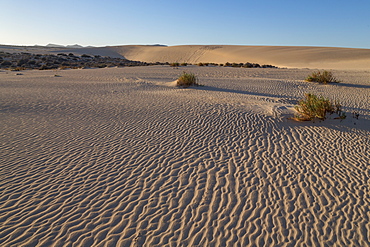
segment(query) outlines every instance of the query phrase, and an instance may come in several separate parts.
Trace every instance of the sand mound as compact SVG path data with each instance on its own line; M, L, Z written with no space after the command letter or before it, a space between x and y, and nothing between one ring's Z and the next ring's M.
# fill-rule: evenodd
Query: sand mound
M203 87L180 89L170 86L182 71L166 66L147 67L50 71L24 71L21 76L11 72L0 71L0 202L0 246L286 246L370 246L369 196L370 96L369 72L336 71L336 75L343 83L332 85L321 85L302 81L310 70L273 69L202 68L191 65L185 69L197 74ZM332 119L319 123L301 123L289 121L285 116L305 92L315 92L340 99L348 116L344 121ZM351 111L357 111L360 115L359 119L351 118Z

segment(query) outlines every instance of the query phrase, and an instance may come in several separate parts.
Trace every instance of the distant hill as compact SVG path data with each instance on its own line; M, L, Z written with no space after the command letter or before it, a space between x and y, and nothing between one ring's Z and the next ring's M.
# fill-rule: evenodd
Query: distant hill
M51 44L46 45L46 47L53 48L70 48L75 49L80 48L84 48L83 46L76 44L72 45L68 45L64 46L64 45L53 44L49 43ZM93 46L88 46L91 47Z
M83 46L76 44L74 45L67 45L66 48L83 48Z
M54 44L49 44L47 45L46 46L46 47L55 48L62 48L66 46Z

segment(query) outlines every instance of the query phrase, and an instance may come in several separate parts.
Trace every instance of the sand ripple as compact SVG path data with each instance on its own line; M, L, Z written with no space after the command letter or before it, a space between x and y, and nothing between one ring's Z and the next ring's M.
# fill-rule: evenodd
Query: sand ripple
M247 70L223 68L190 68L200 76L201 82L207 87L185 90L167 86L167 82L172 81L180 71L163 67L61 71L61 77L53 78L51 72L29 71L22 77L1 73L0 117L1 121L0 220L0 246L319 246L370 246L369 152L370 94L366 71L362 75L340 74L346 78L357 78L354 84L327 86L306 83L298 79L308 71L296 70ZM360 119L330 120L326 123L294 123L285 118L285 111L308 90L315 90L327 95L341 95L346 111L357 109L360 113Z

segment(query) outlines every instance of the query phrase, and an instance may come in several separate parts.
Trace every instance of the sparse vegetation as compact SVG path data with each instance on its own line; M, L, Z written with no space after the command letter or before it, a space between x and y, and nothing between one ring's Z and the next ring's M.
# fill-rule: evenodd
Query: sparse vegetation
M186 88L192 86L199 86L199 84L197 82L197 77L192 73L183 72L177 80L177 86Z
M80 55L76 55L72 53L44 54L35 54L23 52L21 53L6 53L0 51L0 69L15 70L40 69L40 70L63 69L72 68L70 69L85 68L94 68L117 67L145 66L156 65L168 65L172 67L188 66L191 63L181 62L183 63L175 62L170 63L168 62L158 62L150 63L137 61L133 61L121 58L114 58L106 56L84 54ZM216 66L254 68L276 68L275 66L269 65L260 65L256 63L230 63L222 64L203 62L195 64L199 66Z
M311 82L317 82L326 84L329 83L339 83L340 81L334 77L332 72L325 70L321 71L314 72L306 78L306 81Z
M305 99L300 100L298 104L295 108L299 114L292 119L299 121L308 121L313 120L317 118L321 120L325 120L328 113L331 114L335 113L339 115L338 119L342 119L346 118L345 112L342 112L341 106L338 101L334 101L334 103L330 100L322 96L318 96L309 93L305 95Z
M71 53L67 54L63 53L58 53L57 55L49 54L42 54L20 53L1 53L0 51L1 56L0 65L0 69L16 70L37 69L44 70L73 68L71 69L82 68L99 68L121 66L119 67L130 66L137 66L160 65L164 65L167 63L148 63L144 62L127 60L128 59L106 57L98 56L93 56L85 54L78 56Z
M230 63L228 62L224 64L219 65L222 66L226 67L243 68L277 68L276 66L270 65L261 65L257 63L249 63L251 62L243 63Z
M181 65L177 62L173 62L175 63L170 63L170 66L173 67L178 67Z

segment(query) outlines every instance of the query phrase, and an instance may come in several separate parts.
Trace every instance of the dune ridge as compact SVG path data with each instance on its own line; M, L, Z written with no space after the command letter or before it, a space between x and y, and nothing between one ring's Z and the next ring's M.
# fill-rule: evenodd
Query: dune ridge
M22 75L0 71L0 118L2 129L0 137L0 246L279 246L370 246L369 151L370 141L369 72L337 71L337 76L343 83L332 85L309 83L302 80L311 70L275 69L246 69L190 66L185 69L197 74L203 87L180 89L170 85L181 71L164 66L50 71L24 71ZM319 123L298 123L287 119L293 106L307 91L319 92L325 96L340 98L348 117L342 121L332 119ZM355 119L350 116L352 110L358 111L361 118Z
M300 47L278 46L239 46L217 45L211 45L195 46L188 45L184 46L156 47L154 46L129 46L109 47L128 59L150 62L164 62L168 61L173 62L186 62L190 63L207 62L218 63L235 62L239 63L254 62L264 64L270 64L283 67L319 68L358 69L370 69L370 49L339 48L317 47Z
M253 62L251 63L269 64L280 67L299 68L316 68L339 69L355 69L359 70L366 69L370 69L370 49L341 48L319 47L270 46L247 46L225 45L202 45L164 46L143 46L133 45L131 46L115 46L99 48L86 48L74 50L81 53L85 52L103 55L118 56L137 61L150 62L178 62L197 63L201 62L220 63L232 62L240 63Z

